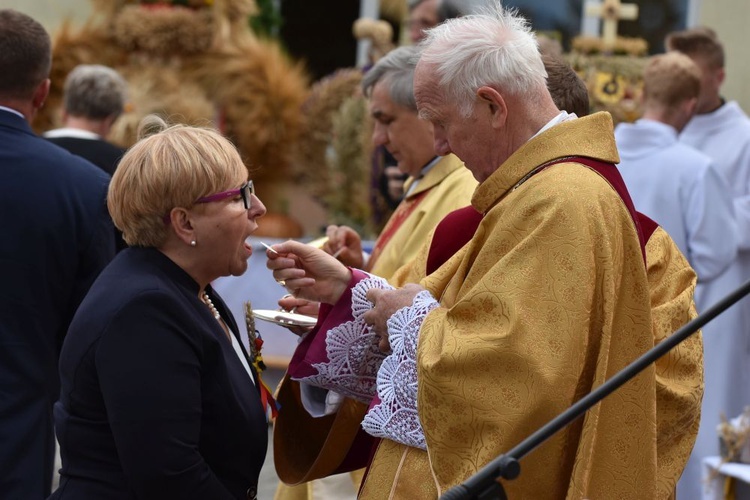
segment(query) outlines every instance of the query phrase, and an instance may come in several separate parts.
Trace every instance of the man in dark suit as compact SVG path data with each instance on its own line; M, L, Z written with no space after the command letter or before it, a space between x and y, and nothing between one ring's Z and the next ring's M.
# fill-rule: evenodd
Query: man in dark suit
M126 82L114 69L100 65L78 65L68 76L64 85L63 128L51 130L42 134L45 138L71 152L85 158L112 175L119 161L124 153L123 149L105 140L115 122L123 112L126 100Z
M0 236L0 275L4 279L0 291L0 497L10 500L43 499L50 494L53 471L54 445L52 406L59 396L58 358L59 348L72 316L93 280L114 255L113 228L105 204L109 176L87 161L73 155L35 135L29 125L48 94L51 54L49 36L40 24L24 14L4 8L0 13Z

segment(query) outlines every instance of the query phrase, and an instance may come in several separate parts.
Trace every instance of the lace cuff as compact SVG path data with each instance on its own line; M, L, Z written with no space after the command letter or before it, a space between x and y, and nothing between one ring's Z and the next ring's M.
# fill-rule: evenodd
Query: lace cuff
M420 328L427 315L440 304L427 291L421 291L414 299L412 305L398 310L387 322L390 343L392 351L383 361L377 375L377 395L364 419L362 425L365 431L374 436L387 438L409 446L426 449L424 434L417 411L417 374L416 355Z
M325 355L327 359L311 364L315 374L294 379L299 382L330 390L362 402L369 403L375 394L375 388L377 372L385 355L378 350L378 339L369 326L364 323L363 316L371 307L371 303L365 299L367 291L372 288L393 289L384 279L362 273L363 278L351 289L351 320L340 322L325 332Z

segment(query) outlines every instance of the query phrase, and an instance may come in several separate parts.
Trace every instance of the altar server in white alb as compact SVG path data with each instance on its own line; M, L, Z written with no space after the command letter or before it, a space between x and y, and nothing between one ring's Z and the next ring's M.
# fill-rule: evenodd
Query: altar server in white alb
M637 210L658 222L670 235L686 257L698 276L698 287L706 287L729 267L737 255L737 228L731 198L725 195L729 189L724 178L713 166L708 156L678 141L678 134L694 115L700 88L701 72L688 56L676 52L653 56L644 70L644 110L642 118L635 123L621 123L614 129L621 161L618 167ZM702 310L711 305L697 302L697 307Z
M695 28L671 34L667 38L667 46L669 50L674 50L687 54L702 70L702 85L695 116L685 128L679 137L681 141L698 149L712 158L717 168L728 181L735 204L741 236L741 253L745 253L744 260L750 264L750 120L736 101L725 101L720 94L720 89L725 77L723 46L712 30L705 28Z
M712 30L705 28L694 28L669 35L665 44L670 51L678 51L690 57L702 71L701 90L696 107L696 114L679 135L680 142L694 147L710 157L714 166L726 179L728 186L723 196L733 201L738 230L739 248L736 262L709 285L696 290L695 301L701 308L712 305L750 278L750 120L735 101L726 102L720 95L720 88L725 76L723 47ZM712 321L704 330L705 394L702 406L701 425L692 456L678 485L678 498L700 498L702 490L701 475L701 461L704 457L719 454L716 426L723 412L729 417L739 414L750 401L750 299L746 298L739 304L734 306ZM719 241L723 245L727 237L722 235Z

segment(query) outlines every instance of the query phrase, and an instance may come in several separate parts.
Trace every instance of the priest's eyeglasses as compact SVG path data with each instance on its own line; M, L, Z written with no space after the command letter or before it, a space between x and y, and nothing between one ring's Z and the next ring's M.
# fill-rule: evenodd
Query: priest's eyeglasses
M252 207L252 197L255 193L253 181L249 180L238 189L231 190L210 195L195 200L195 204L207 203L221 200L239 195L241 195L245 209L248 210Z

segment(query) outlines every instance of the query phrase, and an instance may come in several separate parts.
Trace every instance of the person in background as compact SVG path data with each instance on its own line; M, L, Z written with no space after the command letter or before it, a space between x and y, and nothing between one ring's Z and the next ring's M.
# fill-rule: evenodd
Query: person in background
M51 130L42 134L45 138L69 151L90 161L109 174L113 174L118 163L125 150L105 140L115 122L123 112L127 98L125 81L114 69L100 65L79 65L70 72L64 86L64 100L62 114L63 128Z
M696 149L710 158L713 166L726 181L726 188L719 195L732 202L738 230L739 250L735 261L728 271L717 276L708 287L697 288L695 301L702 307L710 307L750 278L750 120L737 102L725 100L720 94L726 71L723 45L712 30L704 27L696 27L667 35L666 48L686 55L699 67L701 75L701 89L697 99L695 114L679 134L679 142ZM750 298L744 299L720 315L708 325L708 332L717 332L705 343L706 387L701 424L693 453L678 486L678 498L700 498L703 490L701 461L704 457L719 455L717 427L723 414L730 418L740 414L750 402L750 359L746 349L738 349L737 345L745 345L750 327ZM732 235L721 236L721 245L731 246ZM709 203L725 203L714 197Z
M299 344L288 373L298 383L308 412L319 408L328 391L335 391L370 405L362 425L368 433L381 439L360 494L361 498L433 498L467 478L502 452L508 450L655 344L645 246L648 239L614 165L618 160L610 115L601 113L578 119L557 109L546 87L544 67L528 23L497 5L495 12L448 21L430 31L415 72L414 91L420 115L433 124L437 154L455 153L479 182L471 204L482 217L472 237L437 267L428 271L432 249L453 245L453 233L437 231L409 268L399 270L390 284L372 275L348 268L322 251L291 241L276 245L267 253L269 269L296 297L324 302L317 326ZM651 366L576 423L555 435L524 461L521 477L504 484L509 497L618 497L669 498L693 444L702 393L700 340L699 334L677 348L662 364ZM671 324L683 324L692 317L693 272L683 265L678 279L673 275Z
M46 139L76 155L85 158L112 176L125 150L105 140L113 124L123 112L126 100L126 82L116 71L108 67L99 65L78 65L68 76L64 85L63 128L51 130L43 134ZM121 232L115 229L115 244L118 252L127 246L122 238Z
M409 36L412 44L416 44L424 38L425 31L445 21L445 20L459 17L468 13L468 9L461 0L410 0L408 5L409 15L407 22L409 30Z
M588 115L590 111L590 102L586 85L573 69L568 62L561 57L553 54L543 54L543 62L547 75L547 87L554 102L558 109L574 114L578 117L583 117Z
M652 57L644 70L643 117L634 123L621 123L614 129L621 161L618 167L637 209L661 224L673 238L697 274L699 290L721 275L736 258L738 237L732 201L726 194L728 187L723 177L715 170L709 157L678 141L678 135L694 115L701 84L701 71L690 58L676 51ZM704 310L710 305L697 302L698 310Z
M0 272L4 280L0 301L0 495L7 499L38 500L46 498L51 491L55 445L51 407L59 396L58 358L60 346L76 309L92 282L114 255L113 231L105 201L109 176L88 162L61 149L37 136L29 126L48 95L51 54L50 38L40 23L25 14L4 8L0 12L0 232Z
M419 50L411 45L396 49L383 58L364 76L362 88L369 101L370 113L375 122L372 139L374 146L384 146L396 160L400 171L409 175L405 188L405 196L377 239L371 256L363 256L360 236L348 226L329 226L326 232L329 239L323 250L338 256L347 265L365 269L379 276L389 278L396 270L415 256L428 234L447 213L468 205L477 183L454 155L436 156L433 147L433 129L430 123L418 117L413 91L414 65Z
M91 287L73 319L60 356L61 392L54 413L62 460L60 488L50 497L55 500L90 498L141 499L249 500L256 498L258 478L267 448L267 421L254 354L246 352L236 322L209 283L220 276L244 274L252 249L246 242L266 209L256 196L246 168L234 146L216 131L179 125L167 128L162 119L147 117L138 133L143 138L126 152L112 180L106 205L130 248L122 250Z
M424 31L448 19L461 16L467 13L467 9L460 0L410 0L409 5L409 18L407 22L409 29L409 34L412 45L417 43L424 37ZM378 188L389 210L394 210L403 197L404 193L404 183L409 176L400 171L396 163L385 147L381 145L375 147L373 153L373 163L378 171L382 169L378 176Z
M435 26L441 22L438 17L437 8L439 0L411 0L408 5L409 15L407 22L409 30L409 36L412 43L417 45L424 37L424 32L429 29Z
M404 184L409 176L398 168L398 163L387 150L382 146L378 148L382 153L383 159L383 171L379 177L378 190L383 197L389 210L394 210L402 200L404 195Z

